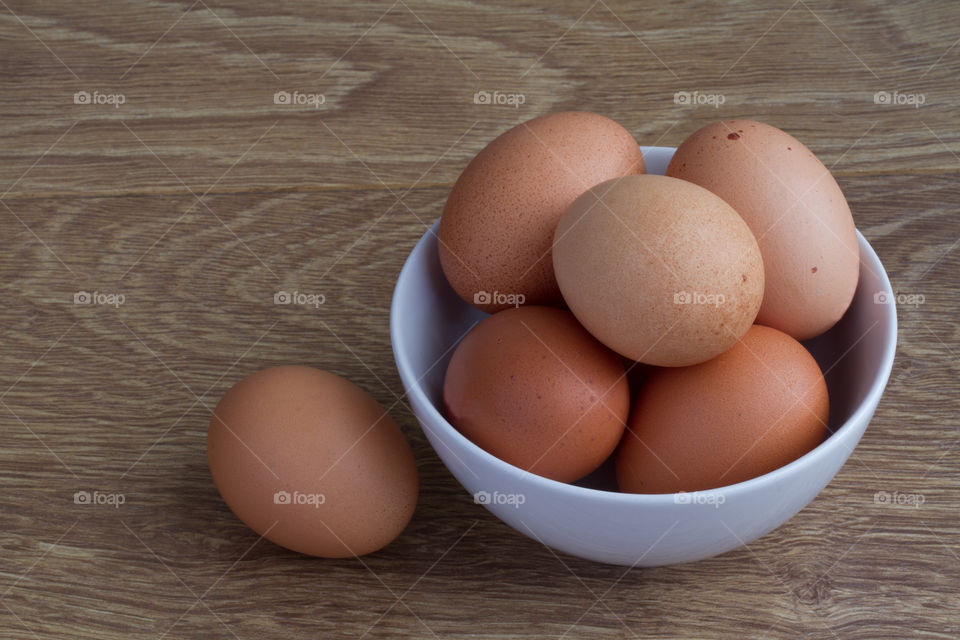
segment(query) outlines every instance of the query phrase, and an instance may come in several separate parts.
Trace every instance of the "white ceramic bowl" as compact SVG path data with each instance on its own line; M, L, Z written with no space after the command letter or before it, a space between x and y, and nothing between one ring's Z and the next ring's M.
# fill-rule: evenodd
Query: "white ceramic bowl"
M576 485L550 480L519 469L487 453L458 432L442 415L442 390L445 371L455 346L468 330L487 315L462 301L449 286L439 264L435 224L420 240L403 266L393 295L390 330L395 359L411 405L429 441L446 466L476 500L516 530L555 549L596 561L633 566L654 566L692 561L719 554L750 542L781 525L808 504L834 477L862 436L878 404L893 364L896 341L896 312L889 280L876 254L859 232L861 267L859 285L851 307L842 320L826 334L805 343L825 373L830 395L830 436L813 451L787 465L755 479L707 492L657 495L617 493L610 463ZM663 173L674 150L669 148L644 147L648 173Z

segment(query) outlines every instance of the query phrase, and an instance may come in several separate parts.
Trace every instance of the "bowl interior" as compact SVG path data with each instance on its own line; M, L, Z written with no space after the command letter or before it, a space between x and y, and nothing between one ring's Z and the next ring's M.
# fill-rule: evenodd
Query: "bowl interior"
M442 428L456 431L442 416L444 375L455 347L468 331L488 315L465 302L453 291L442 272L437 251L437 222L425 234L412 253L398 279L391 312L391 335L399 368L410 393L423 395L437 412ZM804 342L824 373L830 397L829 436L819 450L860 411L872 411L886 383L892 363L896 339L896 316L893 304L877 304L875 294L886 291L888 300L892 299L890 283L873 249L858 232L861 254L860 282L851 307L838 324L821 336ZM599 469L575 484L582 487L608 491L617 491L611 459ZM653 147L643 149L649 173L664 173L674 149ZM464 446L476 447L464 438Z

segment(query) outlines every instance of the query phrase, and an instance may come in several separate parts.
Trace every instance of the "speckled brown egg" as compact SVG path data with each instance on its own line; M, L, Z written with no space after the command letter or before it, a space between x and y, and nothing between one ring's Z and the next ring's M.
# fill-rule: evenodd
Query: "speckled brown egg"
M646 381L634 403L625 435L616 455L616 474L621 490L633 493L666 493L712 489L752 479L791 462L816 447L825 437L829 408L827 388L817 363L801 344L787 334L765 326L754 325L736 345L710 361L689 367L655 370Z
M553 258L557 280L567 304L583 326L608 347L633 360L659 366L685 366L708 360L731 346L749 329L761 304L764 275L759 249L747 225L726 202L702 187L678 179L654 175L634 175L601 183L580 196L566 211L557 227Z
M621 359L593 338L568 311L547 307L527 306L500 312L487 318L471 330L456 349L447 370L444 385L445 411L450 422L473 442L495 456L518 467L557 481L573 482L598 468L617 447L629 409L629 389Z
M383 547L399 536L412 516L418 497L418 475L410 447L392 418L374 398L354 384L331 373L304 366L280 366L256 372L234 385L219 402L210 423L207 442L209 466L216 486L227 505L253 531L286 548L309 555L336 558L367 554Z
M667 170L667 175L690 181L706 188L726 200L747 222L758 241L765 265L766 287L757 322L777 328L801 340L819 335L834 325L843 315L851 303L859 277L859 247L854 222L845 197L830 172L814 154L794 137L773 126L749 120L729 120L708 125L688 137L677 150Z
M615 177L644 172L644 162L636 141L621 125L601 115L585 112L559 112L535 118L503 133L477 154L457 179L444 208L438 234L441 266L451 286L464 300L490 313L516 304L559 305L562 301L553 272L551 249L554 229L564 210L578 195L599 182Z

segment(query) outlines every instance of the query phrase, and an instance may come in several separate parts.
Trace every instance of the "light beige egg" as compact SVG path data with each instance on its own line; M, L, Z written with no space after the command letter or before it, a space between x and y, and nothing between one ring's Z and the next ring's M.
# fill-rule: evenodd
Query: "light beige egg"
M605 345L634 361L661 366L685 366L708 360L730 347L749 329L760 307L765 276L758 246L746 224L727 203L702 187L674 178L652 175L635 175L611 180L596 186L578 198L563 215L556 229L553 255L556 277L566 302L583 326Z

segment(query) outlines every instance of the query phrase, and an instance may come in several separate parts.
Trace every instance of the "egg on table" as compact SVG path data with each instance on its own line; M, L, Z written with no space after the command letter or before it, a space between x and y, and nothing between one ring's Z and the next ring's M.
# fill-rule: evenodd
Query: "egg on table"
M211 419L207 441L209 466L215 484L228 507L253 531L288 549L310 555L332 558L364 555L384 547L402 532L414 512L418 494L418 475L410 446L391 417L373 397L352 383L332 373L304 366L280 366L258 371L235 384L220 400Z

